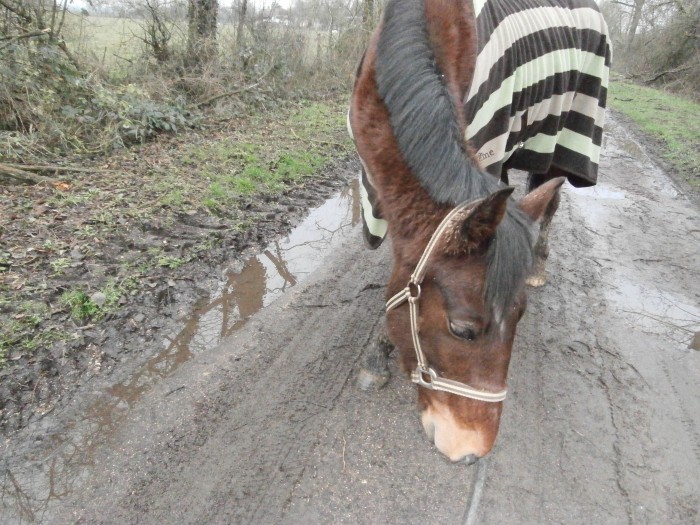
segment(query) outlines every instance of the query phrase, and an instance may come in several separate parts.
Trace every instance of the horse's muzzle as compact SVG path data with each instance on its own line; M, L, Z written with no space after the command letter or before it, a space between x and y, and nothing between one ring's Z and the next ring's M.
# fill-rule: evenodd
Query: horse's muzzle
M425 431L429 439L434 443L438 450L453 462L464 462L469 466L488 453L491 447L491 443L486 443L483 433L475 429L464 428L452 415L451 411L446 407L431 406L423 411L421 420Z

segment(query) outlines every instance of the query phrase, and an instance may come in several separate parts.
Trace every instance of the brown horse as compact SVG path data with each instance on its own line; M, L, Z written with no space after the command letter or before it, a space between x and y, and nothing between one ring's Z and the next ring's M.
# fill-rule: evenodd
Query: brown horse
M440 451L454 461L472 462L490 452L498 431L515 328L526 307L525 279L535 271L536 284L542 284L548 225L559 203L559 189L566 176L573 185L595 185L610 54L605 25L591 0L389 0L380 28L374 32L357 72L348 121L363 165L363 180L372 206L365 205L365 219L385 219L392 240L393 268L387 288L387 336L376 343L360 382L387 381L387 357L393 346L399 349L401 366L419 386L418 397L424 429ZM530 171L529 193L516 202L505 184L509 167ZM384 234L365 229L375 248ZM540 221L540 239L534 243L533 228ZM551 13L558 22L543 27ZM486 72L479 69L480 60L490 67Z

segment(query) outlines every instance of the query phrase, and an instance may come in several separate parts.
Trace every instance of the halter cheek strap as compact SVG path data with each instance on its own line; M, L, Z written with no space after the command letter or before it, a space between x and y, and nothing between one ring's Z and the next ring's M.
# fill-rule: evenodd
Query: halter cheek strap
M432 236L413 272L406 287L387 301L386 308L387 313L408 301L412 337L417 359L417 368L410 374L413 382L428 389L442 391L485 402L499 402L505 400L507 389L496 392L479 390L460 382L440 377L428 364L420 343L418 322L419 314L419 307L418 302L421 295L421 285L425 276L427 266L427 262L441 237L450 226L455 216L472 205L473 201L462 203L449 212L440 224Z

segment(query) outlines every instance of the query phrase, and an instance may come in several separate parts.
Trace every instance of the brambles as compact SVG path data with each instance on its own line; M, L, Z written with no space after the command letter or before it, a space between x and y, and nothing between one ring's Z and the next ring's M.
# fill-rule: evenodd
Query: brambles
M6 0L0 8L0 28L9 36L0 42L0 155L14 162L47 160L74 153L92 155L143 142L161 133L175 134L189 127L218 126L230 119L276 109L281 104L304 98L326 96L336 90L347 91L365 36L361 28L361 6L340 1L313 8L303 2L288 10L276 6L269 13L251 6L244 18L238 11L222 7L218 14L219 26L215 40L208 43L207 51L192 62L193 43L188 40L187 12L178 0L124 2L120 17L113 9L107 16L67 11L67 3L27 3L22 0ZM241 191L251 186L243 181Z

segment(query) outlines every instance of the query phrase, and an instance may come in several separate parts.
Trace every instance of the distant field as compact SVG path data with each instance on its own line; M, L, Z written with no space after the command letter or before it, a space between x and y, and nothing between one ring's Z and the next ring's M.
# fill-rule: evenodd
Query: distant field
M67 44L74 53L81 56L88 56L106 66L110 67L122 62L136 58L141 54L143 45L139 38L142 33L140 22L131 19L101 16L82 16L69 13L66 18L64 33Z
M143 34L142 21L134 19L93 15L85 16L68 12L64 29L64 36L70 49L79 56L86 56L92 61L107 68L115 68L128 67L129 61L141 57L145 48L141 38ZM328 33L312 29L292 28L280 26L278 30L274 30L270 35L273 40L282 36L284 32L292 32L294 36L292 40L298 43L300 38L305 49L303 55L305 61L313 62L320 51L325 53L328 42ZM232 23L219 24L219 44L225 48L231 46L235 39L235 27ZM180 29L174 31L173 43L184 42L184 21Z

